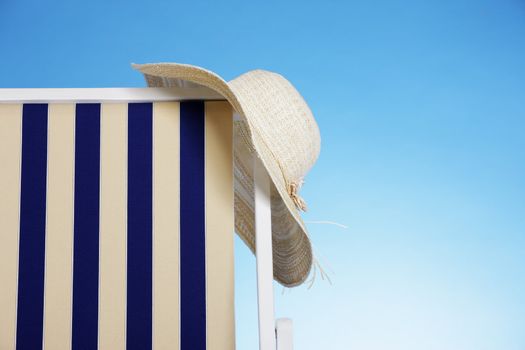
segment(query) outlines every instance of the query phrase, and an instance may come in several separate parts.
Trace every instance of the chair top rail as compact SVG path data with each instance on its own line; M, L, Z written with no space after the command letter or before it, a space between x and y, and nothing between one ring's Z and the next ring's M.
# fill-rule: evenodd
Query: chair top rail
M175 87L171 88L11 88L0 88L0 103L35 103L58 102L74 102L78 103L101 102L146 102L169 101L194 100L224 100L224 97L212 90L204 87L196 87L188 88Z

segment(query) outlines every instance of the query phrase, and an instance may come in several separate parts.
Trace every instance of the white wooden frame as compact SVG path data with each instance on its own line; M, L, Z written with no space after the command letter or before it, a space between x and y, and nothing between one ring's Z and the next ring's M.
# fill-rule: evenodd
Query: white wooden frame
M281 318L276 321L276 337L277 345L276 350L293 350L293 324L291 319L287 318Z
M273 268L273 259L271 219L271 205L270 188L271 184L270 179L266 170L262 163L258 158L254 158L254 186L255 208L256 253L258 303L259 339L259 350L293 350L293 339L292 320L287 318L275 320L274 309Z
M98 102L116 102L120 101L133 102L164 101L195 100L224 100L224 97L210 89L204 87L186 88L175 87L173 88L64 88L8 89L0 88L0 103L35 103L51 101L56 102L77 102L81 103Z
M254 181L256 250L257 282L259 322L259 350L276 350L276 345L273 291L273 259L271 221L270 180L266 170L259 159L254 156Z

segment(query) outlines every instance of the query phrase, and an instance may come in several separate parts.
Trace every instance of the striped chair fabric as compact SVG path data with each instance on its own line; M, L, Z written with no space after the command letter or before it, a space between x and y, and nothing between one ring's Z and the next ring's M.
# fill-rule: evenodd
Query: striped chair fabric
M15 349L146 349L219 350L234 349L233 238L232 110L226 101L182 101L184 102L0 104L0 350Z

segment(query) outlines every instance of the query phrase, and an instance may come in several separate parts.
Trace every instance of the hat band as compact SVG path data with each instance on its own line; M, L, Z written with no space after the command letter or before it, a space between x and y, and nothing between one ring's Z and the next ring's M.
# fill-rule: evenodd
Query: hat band
M303 198L298 194L298 192L301 186L303 181L301 179L300 183L294 182L290 182L287 187L288 187L288 192L296 207L304 212L308 211L307 210L307 205Z

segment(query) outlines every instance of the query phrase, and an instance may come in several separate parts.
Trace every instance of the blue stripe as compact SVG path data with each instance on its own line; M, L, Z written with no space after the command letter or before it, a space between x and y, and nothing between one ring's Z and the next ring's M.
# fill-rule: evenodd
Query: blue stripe
M130 103L128 109L128 203L127 276L127 350L135 349L146 350L152 348L152 103Z
M72 349L96 349L98 334L98 287L99 265L99 205L100 163L100 104L76 104L75 146L74 225L73 299L72 332Z
M42 348L43 324L44 289L45 239L46 193L47 138L48 108L46 104L25 104L23 108L21 185L19 255L19 268L17 322L16 348L20 350Z
M205 207L204 176L204 102L200 101L181 102L180 113L180 218L180 268L181 290L181 350L204 350L206 346L206 312L205 289Z

